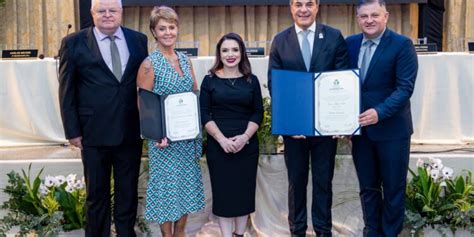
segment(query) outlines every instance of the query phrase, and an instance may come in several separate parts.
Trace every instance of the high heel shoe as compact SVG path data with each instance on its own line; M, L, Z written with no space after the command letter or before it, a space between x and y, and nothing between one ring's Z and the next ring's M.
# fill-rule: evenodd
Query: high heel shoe
M234 232L233 233L233 237L244 237L244 234L241 234L241 235Z

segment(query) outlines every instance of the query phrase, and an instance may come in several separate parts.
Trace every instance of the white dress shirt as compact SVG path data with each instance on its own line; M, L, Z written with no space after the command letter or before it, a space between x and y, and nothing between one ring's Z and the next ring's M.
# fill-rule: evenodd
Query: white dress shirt
M111 41L107 38L109 35L104 34L95 27L94 26L93 31L101 53L102 57L109 69L113 72L112 61L111 57L110 44ZM130 55L126 41L121 27L120 26L114 34L115 42L119 51L122 68L122 76L124 72Z
M307 37L310 45L311 52L310 52L312 56L314 42L316 26L316 22L315 22L307 29L309 32ZM300 51L302 51L302 47L303 35L303 29L302 29L298 26L295 23L295 27L296 33L297 34L300 48Z

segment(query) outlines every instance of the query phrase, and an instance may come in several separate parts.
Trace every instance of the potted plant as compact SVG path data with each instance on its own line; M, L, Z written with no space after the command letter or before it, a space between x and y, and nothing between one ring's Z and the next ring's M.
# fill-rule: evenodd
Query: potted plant
M76 179L76 175L71 174L67 176L48 176L43 180L40 179L43 169L33 178L30 175L31 163L26 173L23 169L21 175L13 171L8 174L8 185L4 188L4 192L11 198L2 204L1 208L7 211L7 215L0 220L0 236L4 236L13 226L19 226L19 234L25 234L33 232L41 236L57 235L61 232L65 232L84 228L85 222L84 208L85 198L85 194L84 181Z
M86 223L85 212L85 206L86 194L84 178L78 180L75 174L52 176L48 175L43 179L39 178L44 170L42 168L35 177L31 177L31 163L26 173L22 168L22 175L12 171L8 174L8 185L2 190L10 197L0 207L8 213L0 220L0 236L5 236L10 233L12 233L11 228L15 229L14 234L24 235L29 234L40 236L84 236L84 228ZM148 227L140 216L137 220L137 230L142 233L150 234ZM113 198L113 187L110 192Z
M427 162L420 159L417 162L417 167L416 172L410 169L409 170L413 178L407 183L406 194L406 203L405 226L414 236L418 236L422 234L432 236L437 234L444 236L448 235L463 236L462 231L469 236L474 233L474 228L472 224L474 220L474 189L471 171L463 171L463 175L454 176L454 170L443 165L440 159L431 159Z
M257 132L258 137L260 146L260 154L266 154L270 155L279 153L278 148L281 144L277 136L272 135L271 128L271 121L272 117L271 106L271 99L268 97L263 98L263 103L264 113L262 122Z

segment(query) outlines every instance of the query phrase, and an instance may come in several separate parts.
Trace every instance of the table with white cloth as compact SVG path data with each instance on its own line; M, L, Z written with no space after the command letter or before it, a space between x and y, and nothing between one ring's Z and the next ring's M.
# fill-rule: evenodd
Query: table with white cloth
M474 109L472 105L474 98L474 55L462 53L440 53L419 56L419 71L414 93L411 100L415 132L411 142L433 144L449 143L456 144L474 143ZM0 60L0 147L17 147L37 145L62 144L66 143L60 117L58 99L58 82L57 73L58 61L53 59L39 60ZM262 157L259 162L256 197L256 211L252 216L251 236L289 236L287 217L287 187L286 170L282 154L274 157ZM354 168L350 156L338 157L333 184L334 199L332 212L334 236L362 236L363 224L360 203L358 199L358 186ZM217 225L208 221L214 218L209 217L211 201L209 177L204 159L202 164L204 181L206 189L206 210L190 216L187 232L197 236L219 236ZM264 96L268 96L267 79L268 58L250 58L253 73L259 78ZM200 57L192 59L196 79L200 82L214 63L214 57ZM307 231L311 231L311 223Z
M415 132L411 142L429 144L465 144L474 142L474 108L472 103L474 99L474 54L460 53L439 53L419 56L419 70L414 93L411 99L412 105L412 112ZM58 61L53 59L43 60L0 60L0 147L57 144L66 142L61 122L58 101L58 84L57 71ZM250 58L253 73L260 79L263 97L268 97L267 80L268 56L259 58ZM199 82L202 80L214 63L214 57L200 57L191 59L196 77Z

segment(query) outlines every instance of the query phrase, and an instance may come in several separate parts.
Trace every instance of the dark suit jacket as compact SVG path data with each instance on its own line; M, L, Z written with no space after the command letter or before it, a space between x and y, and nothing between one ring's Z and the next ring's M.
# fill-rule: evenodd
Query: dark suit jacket
M139 120L137 104L137 98L136 77L139 66L148 54L147 47L147 38L144 34L122 27L130 55L121 82L116 79L102 58L92 27L90 27L65 37L62 41L60 52L59 81L59 91L60 107L66 138L69 139L81 136L83 137L82 143L87 146L113 146L125 143L132 143L140 141Z
M417 74L418 66L417 56L411 40L388 29L386 29L376 50L373 55L363 84L361 88L362 111L373 108L377 111L379 122L364 129L370 139L378 141L389 140L394 140L409 137L413 132L413 130L409 99L412 95ZM358 34L348 37L346 40L348 46L351 68L358 68L358 58L363 35Z
M310 72L319 72L336 70L349 69L349 62L346 45L343 37L339 30L333 28L322 24L317 24L315 34L310 70ZM270 53L268 73L268 86L271 94L271 69L280 69L298 71L307 71L300 48L296 31L294 25L291 26L275 36L273 40ZM319 37L321 34L322 38Z

